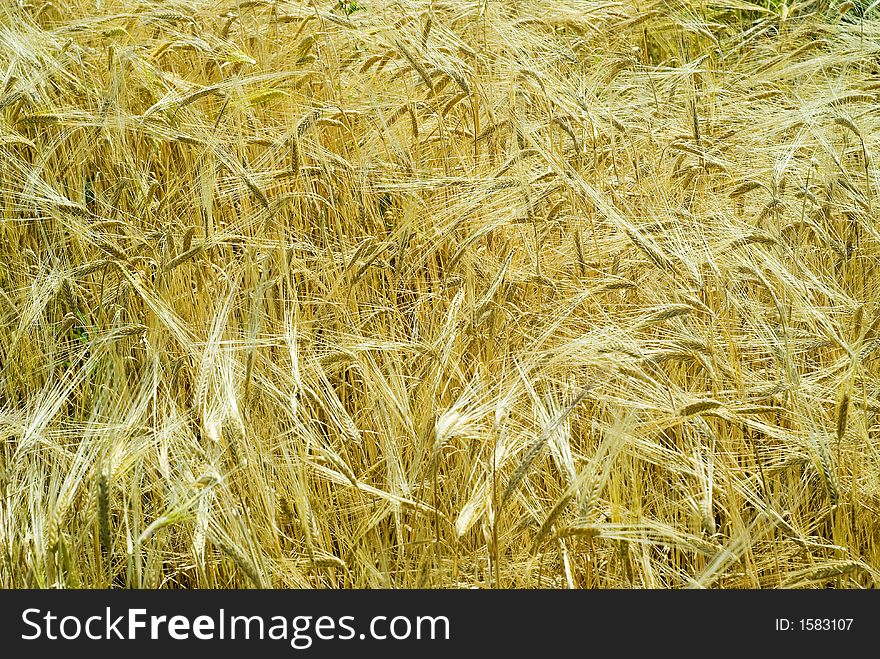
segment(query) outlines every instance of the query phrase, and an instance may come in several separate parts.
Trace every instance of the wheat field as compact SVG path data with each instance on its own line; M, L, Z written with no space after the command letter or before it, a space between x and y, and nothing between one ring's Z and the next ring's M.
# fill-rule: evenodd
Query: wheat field
M880 181L880 6L876 3L621 0L274 0L0 0L0 588L874 588L880 577Z

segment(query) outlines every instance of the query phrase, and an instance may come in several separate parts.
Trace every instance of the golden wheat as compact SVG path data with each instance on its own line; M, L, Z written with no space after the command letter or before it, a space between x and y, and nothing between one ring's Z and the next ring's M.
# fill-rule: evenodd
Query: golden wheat
M524 1L513 4L415 0L347 3L245 2L220 11L214 2L67 1L59 3L0 3L0 542L0 587L665 587L875 587L880 564L880 288L877 283L880 236L874 221L880 124L869 44L880 38L880 10L857 3L775 3L761 11L746 3Z

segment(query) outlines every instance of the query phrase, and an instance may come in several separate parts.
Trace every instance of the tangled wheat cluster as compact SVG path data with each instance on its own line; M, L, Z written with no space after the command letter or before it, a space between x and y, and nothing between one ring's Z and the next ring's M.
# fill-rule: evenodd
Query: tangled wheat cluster
M874 587L880 574L880 307L878 197L880 11L819 1L762 6L741 2L532 0L266 1L5 0L0 15L0 587Z

